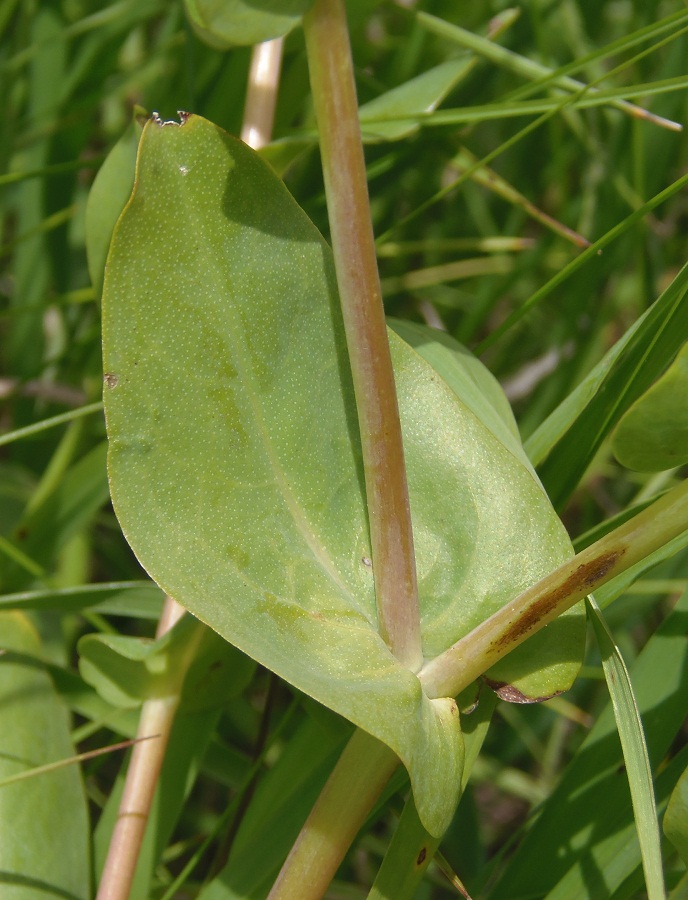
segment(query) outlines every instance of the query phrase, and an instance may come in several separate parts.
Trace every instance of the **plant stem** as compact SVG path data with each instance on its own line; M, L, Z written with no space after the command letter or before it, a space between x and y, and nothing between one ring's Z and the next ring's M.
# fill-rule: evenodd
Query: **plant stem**
M670 541L688 528L688 479L643 511L584 550L509 603L424 667L419 676L425 692L430 698L455 696L514 648L584 597Z
M186 674L194 656L194 652L189 652L179 662L177 690L172 696L148 700L143 705L136 738L157 735L156 739L136 744L133 750L118 814L96 900L128 900L150 810ZM282 53L282 38L254 46L252 57L241 138L255 149L268 142L271 135ZM155 636L160 637L184 615L185 609L167 596ZM203 627L199 622L190 642L201 636Z
M256 45L253 49L241 136L241 140L256 150L268 143L271 139L283 48L283 38L279 38Z
M177 689L173 695L147 700L141 710L137 739L157 734L157 739L136 744L133 750L118 814L96 900L125 900L129 897L150 810L187 671L193 660L194 652L189 652L179 661ZM282 53L282 39L278 39L254 46L244 113L244 123L241 134L244 141L256 149L269 141L272 129ZM186 610L170 597L166 597L156 635L160 637L177 623ZM192 651L193 641L201 636L203 627L200 621L189 646Z
M412 529L398 407L377 267L356 94L345 9L342 0L317 0L303 20L312 92L318 126L332 244L360 428L380 633L399 662L417 672L422 664L420 625Z
M185 673L180 673L178 692L166 697L149 699L143 703L137 733L138 742L133 749L116 822L110 842L96 900L127 900L130 894L140 850L179 700ZM155 636L160 637L167 631L185 614L185 609L167 596ZM187 654L187 669L194 655Z
M300 833L269 895L267 900L317 900L322 897L357 833L399 762L394 752L371 736L360 730L356 730L339 759Z

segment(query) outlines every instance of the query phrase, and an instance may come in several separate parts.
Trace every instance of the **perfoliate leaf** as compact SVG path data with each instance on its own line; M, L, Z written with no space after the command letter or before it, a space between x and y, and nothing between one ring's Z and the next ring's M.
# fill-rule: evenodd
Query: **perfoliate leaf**
M173 597L243 651L390 746L409 769L419 814L427 830L437 835L446 827L458 796L463 753L457 711L452 699L428 700L416 675L399 665L378 633L357 419L330 249L269 167L243 144L197 116L188 116L181 125L148 123L140 144L135 191L117 227L109 257L104 300L105 405L110 439L109 468L113 501L126 536L147 571ZM390 332L405 443L418 566L424 653L430 659L572 554L569 541L531 469L497 438L472 407L410 346ZM540 635L552 666L542 671L542 657L536 650L522 657L517 674L535 698L569 686L577 668L582 639L581 618L573 614Z

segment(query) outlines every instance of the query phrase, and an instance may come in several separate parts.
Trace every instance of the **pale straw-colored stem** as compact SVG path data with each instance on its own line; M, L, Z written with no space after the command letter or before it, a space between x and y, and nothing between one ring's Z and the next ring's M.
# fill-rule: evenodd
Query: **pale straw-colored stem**
M119 810L96 900L128 900L148 819L176 712L179 704L184 677L193 657L191 653L186 655L183 667L184 671L179 671L178 691L174 695L147 700L143 705L137 733L138 738L156 736L134 745ZM258 45L254 48L248 86L242 139L256 149L270 140L280 68L282 41L278 39ZM179 604L167 596L158 626L157 638L172 628L186 611ZM198 635L203 627L199 622Z
M174 718L180 699L180 692L168 696L146 700L143 704L137 732L138 742L133 748L117 817L100 883L97 900L128 900L148 819ZM174 626L185 613L184 608L167 596L155 636L160 637Z
M283 38L277 38L257 45L253 49L241 136L242 140L254 149L258 149L268 143L271 139L280 73L283 45Z

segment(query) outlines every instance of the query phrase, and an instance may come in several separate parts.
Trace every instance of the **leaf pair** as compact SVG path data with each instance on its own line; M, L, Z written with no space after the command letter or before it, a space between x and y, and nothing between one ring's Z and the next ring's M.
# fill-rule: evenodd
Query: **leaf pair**
M390 746L409 769L420 818L431 833L440 834L449 822L459 793L462 751L458 717L453 700L426 698L417 676L397 663L378 633L358 426L330 249L269 167L245 146L200 117L187 116L182 125L148 122L141 140L134 193L116 229L108 262L104 301L105 406L110 440L109 466L113 501L125 535L147 571L166 591L235 646ZM430 660L572 554L570 543L522 450L511 415L491 375L451 340L403 324L399 330L415 347L390 332L404 438L417 557L424 656ZM571 612L487 673L493 681L514 684L526 697L539 698L568 688L577 670L584 635L581 612Z

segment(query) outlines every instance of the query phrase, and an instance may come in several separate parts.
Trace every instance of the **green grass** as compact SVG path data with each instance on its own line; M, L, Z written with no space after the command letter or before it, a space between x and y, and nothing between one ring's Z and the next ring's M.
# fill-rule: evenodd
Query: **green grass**
M688 215L685 186L688 144L683 134L615 107L621 95L678 124L688 119L688 15L680 2L530 2L495 41L522 61L472 56L454 25L484 36L500 2L465 4L426 0L413 7L357 0L348 4L360 105L448 61L461 61L421 88L439 103L437 110L419 113L417 85L397 100L408 111L391 140L371 139L366 148L372 214L387 315L440 327L474 351L507 389L527 448L574 542L678 484L686 469L645 475L622 468L610 452L610 429L631 402L664 371L688 337L684 266ZM130 124L137 105L171 119L179 108L195 112L234 134L240 133L250 50L213 51L196 38L178 2L0 1L1 204L0 270L0 607L26 610L42 639L40 653L67 708L79 752L134 737L137 716L100 695L79 675L76 643L87 632L153 637L161 600L124 539L109 502L101 399L100 284L89 276L85 208L94 173ZM620 749L611 721L599 650L591 636L583 674L564 698L536 706L499 705L456 817L439 848L473 897L643 897L642 869ZM210 710L189 709L177 721L135 897L162 897L190 859L197 863L175 896L195 896L231 856L237 896L257 896L269 884L351 731L347 722L260 669L239 695ZM635 582L606 586L597 597L629 672L645 724L660 816L686 764L684 717L688 711L685 658L687 541L677 539ZM304 210L327 237L329 231L302 31L286 38L273 145L264 151ZM337 875L331 897L366 897L398 819L409 784L398 774ZM102 866L122 760L117 754L85 761L81 767L90 807L94 867ZM415 896L437 899L457 895L433 863ZM661 847L668 891L685 879L685 862L666 839ZM562 77L595 84L609 104L585 107L595 94L563 92ZM620 364L612 349L661 296L632 338ZM585 395L596 365L599 377L592 400ZM480 175L479 160L486 160L495 177ZM466 716L465 729L480 732L480 722ZM107 596L84 586L110 583ZM590 241L590 251L563 228Z

